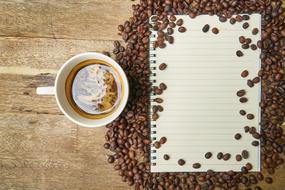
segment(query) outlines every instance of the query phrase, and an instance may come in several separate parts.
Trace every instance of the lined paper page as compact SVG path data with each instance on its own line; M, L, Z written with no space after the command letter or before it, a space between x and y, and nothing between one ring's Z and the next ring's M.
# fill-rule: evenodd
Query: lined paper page
M250 27L246 29L242 29L243 22L232 25L228 22L221 23L216 16L203 15L192 19L187 16L176 16L184 20L184 25L188 30L184 33L180 33L175 29L173 45L169 44L163 49L158 48L150 53L157 56L149 58L157 62L150 65L158 67L159 63L165 63L169 66L163 72L158 69L153 71L157 75L151 78L156 80L153 86L158 86L162 81L168 86L162 95L152 96L152 98L160 97L165 101L161 104L164 108L164 112L159 112L160 119L151 123L156 126L151 129L157 133L151 135L158 140L165 135L167 142L158 149L151 148L152 163L157 164L150 167L152 172L197 172L210 170L219 171L226 171L230 170L239 171L248 162L252 163L253 167L252 171L260 171L260 147L255 147L250 144L254 139L251 135L244 132L243 126L254 126L259 131L260 112L259 108L260 94L260 84L256 84L253 88L247 87L247 80L256 77L260 67L260 50L242 49L239 40L239 36L250 37L255 45L260 38L260 32L257 35L252 35L252 29L257 27L260 31L261 19L260 14L252 14L248 22ZM250 158L237 163L235 154L240 154L242 150L247 150L250 154ZM248 102L240 103L236 93L239 89L245 89ZM231 157L229 161L217 160L217 152L230 153ZM252 121L238 113L242 108L248 113L253 113L255 117ZM249 71L249 77L241 78L240 73L245 69ZM210 30L206 33L202 33L202 27L206 24L210 24ZM192 163L201 163L201 169L192 169ZM219 28L219 34L215 35L211 31L212 26ZM236 56L236 50L241 50L244 54L243 58ZM212 158L208 159L204 158L205 152L212 152ZM239 140L233 139L236 133L241 133L243 137ZM184 159L186 163L183 167L176 163L180 159ZM166 153L171 157L167 161L162 158ZM152 106L158 104L151 101Z

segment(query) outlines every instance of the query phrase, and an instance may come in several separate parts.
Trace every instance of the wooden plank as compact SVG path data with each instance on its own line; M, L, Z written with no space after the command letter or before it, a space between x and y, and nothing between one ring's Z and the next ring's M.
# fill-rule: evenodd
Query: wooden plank
M42 71L34 71L29 69L32 68L44 70L41 72L56 72L65 61L74 55L84 52L91 51L95 51L99 52L106 51L112 51L113 47L113 41L87 40L81 40L59 39L33 38L24 38L4 37L0 37L0 73L5 73L9 72L23 74L38 74ZM11 67L8 71L7 67Z
M113 166L107 163L106 159L107 151L103 148L105 128L92 129L79 127L69 121L64 116L58 115L49 115L27 114L11 113L13 114L2 113L0 116L0 166L1 170L0 175L0 189L82 189L104 189L109 186L112 189L128 189L126 184L122 183L119 176L113 171Z
M131 13L131 5L135 2L123 0L84 0L80 1L74 0L67 0L63 1L53 0L46 0L26 1L10 0L8 1L0 1L0 36L17 37L31 37L60 38L110 40L117 40L121 38L117 35L117 25L122 23L130 17Z

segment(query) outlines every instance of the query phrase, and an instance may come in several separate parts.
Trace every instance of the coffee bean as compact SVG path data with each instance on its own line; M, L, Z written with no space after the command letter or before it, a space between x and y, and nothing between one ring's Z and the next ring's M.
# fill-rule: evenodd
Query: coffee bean
M250 19L249 15L243 15L242 18L244 20L249 20Z
M266 183L271 184L272 184L273 180L271 177L266 177L265 180Z
M167 28L167 33L168 35L172 35L174 32L173 28Z
M174 42L174 37L173 36L169 36L168 39L169 44L173 44Z
M242 47L242 49L249 49L249 45L247 44L243 44Z
M260 139L260 137L261 137L259 133L255 132L251 135L256 139Z
M246 44L249 44L253 41L249 38L246 38L245 41Z
M176 17L173 15L172 14L169 18L169 20L173 22L176 21Z
M257 46L255 44L251 44L251 46L250 46L252 50L257 50Z
M203 26L202 31L205 33L209 31L210 26L211 25L207 24Z
M165 109L160 105L157 105L158 111L161 112Z
M252 33L254 35L258 34L259 31L258 28L253 28Z
M152 110L154 113L158 112L158 107L159 106L155 105L153 107L152 105Z
M114 163L115 159L114 160L114 156L110 155L109 157L108 155L108 163Z
M240 140L242 136L241 135L240 133L236 133L234 137L236 140Z
M236 50L236 54L238 57L242 57L244 55L242 51L238 50L237 52Z
M153 144L156 149L158 149L162 146L161 145L158 141L155 141L154 144Z
M195 169L197 169L201 167L201 164L199 163L195 163L191 166Z
M157 113L153 113L152 116L152 120L155 121L159 118L159 115Z
M181 159L179 159L178 162L179 165L182 166L185 164L185 160Z
M232 25L236 23L236 19L235 18L231 18L230 20L230 24L232 24Z
M249 126L245 126L244 129L245 133L248 133L250 129Z
M254 115L252 114L247 114L246 118L247 116L247 119L251 120L254 119Z
M227 18L223 16L220 16L219 19L220 22L226 22L227 20Z
M246 166L245 166L248 171L252 169L252 164L250 163L246 163Z
M245 114L246 116L246 111L245 110L241 110L239 111L240 115L244 116Z
M243 20L242 16L241 15L237 15L235 19L236 19L237 22L242 22Z
M242 44L244 44L246 40L246 39L244 36L240 36L239 38L239 42Z
M238 90L236 94L238 97L241 97L245 95L246 93L247 92L243 89L239 90Z
M241 171L243 174L247 174L248 172L248 171L244 165L241 169Z
M163 103L163 99L159 98L155 98L154 101L155 102L159 103Z
M220 161L223 157L223 154L224 153L220 152L217 154L217 157Z
M208 159L212 157L212 153L211 152L207 152L205 155L205 158Z
M178 29L178 30L180 33L184 33L186 30L186 28L182 26L181 25Z
M161 70L165 70L167 67L168 66L164 63L161 63L159 66L160 71Z
M177 25L173 22L170 22L169 25L170 28L175 28L176 26Z
M251 127L249 131L250 134L254 134L256 132L256 128L255 127Z
M109 149L110 148L110 144L108 143L104 143L104 145L103 145L105 149Z
M212 33L217 34L219 33L219 29L215 27L213 28L212 29Z
M242 71L241 76L243 78L247 77L249 73L247 70L243 70L245 71Z
M260 82L260 78L258 77L256 77L252 79L252 82L256 84Z
M165 83L160 83L159 85L160 89L165 90L167 89L167 87Z
M251 145L252 144L254 146L259 146L259 141L252 141Z
M254 85L253 81L249 79L248 81L247 79L247 85L252 88Z
M153 90L156 95L161 95L163 91L161 91L163 90L157 87L155 87L154 90Z
M248 159L249 157L249 152L247 150L243 150L242 153L243 160L244 159Z
M183 18L182 20L181 18L177 20L176 25L178 26L182 26L183 24Z
M161 137L159 141L161 145L162 144L165 144L167 140L167 138L165 137Z
M261 173L257 173L257 179L260 181L262 181L264 178L263 174Z
M227 153L223 155L223 160L226 161L230 159L231 155L228 153Z
M236 161L241 161L242 160L242 156L239 154L237 154L236 157Z
M247 22L246 22L241 26L245 29L247 29L249 27L249 23Z
M170 158L171 157L167 154L164 154L163 158L165 159L163 160L169 160Z
M256 186L254 190L261 190L263 189L259 186Z
M249 100L245 97L242 97L238 100L242 103L245 103Z

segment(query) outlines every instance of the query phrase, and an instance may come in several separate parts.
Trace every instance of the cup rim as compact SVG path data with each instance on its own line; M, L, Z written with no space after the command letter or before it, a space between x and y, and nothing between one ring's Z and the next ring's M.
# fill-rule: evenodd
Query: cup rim
M69 119L75 123L81 126L91 128L102 127L110 123L114 120L121 114L125 107L127 103L129 95L129 83L126 74L122 68L116 61L109 57L101 53L93 52L83 52L85 53L80 53L68 59L60 68L57 74L55 81L55 95L56 101L62 113ZM105 121L102 121L98 122L101 119L95 120L97 119L86 119L92 121L96 121L99 123L95 123L89 124L81 122L72 117L70 114L65 111L58 97L59 95L57 89L59 82L60 75L62 74L67 65L75 59L79 58L80 57L90 56L90 55L97 59L100 59L100 57L103 57L109 61L106 61L117 69L122 79L124 86L124 90L122 99L117 109L111 114L105 117ZM79 64L80 62L76 63Z

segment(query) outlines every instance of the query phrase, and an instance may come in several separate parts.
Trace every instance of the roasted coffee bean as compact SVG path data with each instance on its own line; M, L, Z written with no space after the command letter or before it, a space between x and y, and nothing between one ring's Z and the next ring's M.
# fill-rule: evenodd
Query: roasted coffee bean
M167 89L167 87L165 83L160 83L159 85L160 89L165 90Z
M227 153L223 155L223 160L226 161L230 159L231 155L228 153Z
M265 180L266 183L271 184L273 181L274 180L270 177L266 177Z
M242 103L245 103L249 100L245 97L242 97L238 100Z
M204 25L204 27L202 29L203 32L205 33L209 31L210 26L211 25L208 24Z
M159 115L157 113L153 113L152 116L152 120L155 121L159 118Z
M246 44L249 44L253 41L249 38L246 38L245 41Z
M178 30L180 33L184 33L186 30L186 28L182 26L181 25L178 29Z
M260 139L260 134L256 132L255 132L251 135L256 139Z
M172 36L168 36L168 40L169 44L173 44L174 42L174 37Z
M153 90L156 95L161 95L163 91L161 91L163 90L157 87L155 87L154 90Z
M169 18L169 20L173 22L176 21L176 17L173 15L172 14Z
M219 33L219 29L215 27L213 28L212 29L212 33L217 34Z
M242 156L239 154L237 154L236 157L236 161L241 161L242 160Z
M183 18L182 20L181 18L177 20L176 23L177 26L182 26L183 24Z
M244 116L245 114L246 116L246 111L245 110L241 110L239 111L240 115Z
M262 173L257 173L257 176L256 176L259 181L261 181L265 178L264 177Z
M223 154L224 153L220 152L217 154L217 157L220 161L223 157Z
M245 29L247 29L249 27L249 23L247 22L246 22L241 26Z
M252 114L248 114L246 115L247 119L251 120L254 119L254 115Z
M249 79L248 81L247 79L247 84L249 87L253 87L254 85L253 81Z
M237 52L236 50L236 54L238 57L242 57L244 55L242 51L238 50Z
M195 169L199 169L201 166L201 164L199 163L195 163L191 166Z
M236 23L236 19L235 18L231 18L230 20L230 24L232 24L232 25Z
M155 141L154 144L153 144L156 149L158 149L162 146L161 145L158 141Z
M246 163L246 166L245 166L248 171L252 169L252 164L250 163Z
M164 63L161 63L159 66L160 71L161 70L165 70L167 67L168 66Z
M259 186L257 186L253 189L256 190L261 190L263 189Z
M256 132L256 128L255 127L251 127L249 131L250 134L254 134Z
M212 153L211 152L207 152L205 155L205 158L208 159L212 157Z
M249 173L248 172L248 171L244 165L241 169L241 172L245 174Z
M239 90L238 90L236 94L238 97L241 97L245 95L246 93L247 92L243 89Z
M257 46L255 44L251 44L250 46L252 50L257 50Z
M154 101L155 102L159 103L163 103L163 99L159 98L155 98Z
M168 26L171 28L175 28L176 26L177 25L173 22L170 22Z
M105 149L109 149L110 148L110 144L108 143L104 143L104 147Z
M258 34L259 31L258 28L253 28L252 33L254 35Z
M154 113L158 112L158 105L154 105L153 107L152 105L152 112L154 112Z
M234 137L236 140L240 140L242 136L241 135L240 133L236 133Z
M241 77L243 78L247 77L249 74L250 73L246 70L244 70L243 72L242 70Z
M252 144L254 146L259 146L259 141L252 141L251 145Z
M249 157L249 152L247 150L243 150L242 153L243 160L244 159L248 159Z
M250 18L250 16L248 15L244 15L242 16L243 20L249 20Z
M161 112L165 109L160 105L157 105L158 111Z
M237 15L235 19L236 19L237 22L242 22L243 20L242 16L241 15Z
M182 166L185 164L185 160L181 159L179 159L178 162L179 165Z
M163 160L169 160L170 158L171 157L167 154L164 154L163 158L165 159Z
M167 28L167 33L168 35L172 35L174 32L173 28Z
M250 129L249 126L245 126L244 129L245 133L248 133Z
M115 159L114 160L114 156L110 155L109 157L108 155L108 163L114 163Z
M242 44L244 44L246 40L246 39L244 36L240 36L239 38L239 42Z
M167 138L165 137L161 137L159 141L161 145L162 144L165 144L167 140Z
M252 79L252 82L256 84L260 82L260 78L258 77L256 77Z
M242 49L249 49L249 45L247 44L243 44L242 47Z

